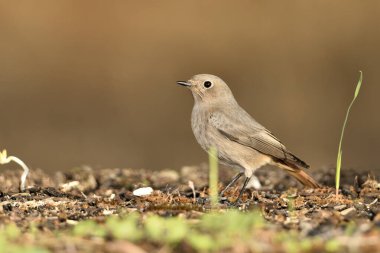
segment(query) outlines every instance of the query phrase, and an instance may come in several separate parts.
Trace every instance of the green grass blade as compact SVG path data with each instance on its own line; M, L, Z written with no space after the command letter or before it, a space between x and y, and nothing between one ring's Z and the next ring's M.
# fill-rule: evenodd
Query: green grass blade
M352 106L354 103L354 102L360 91L361 86L363 77L363 74L361 70L360 72L360 77L355 90L354 97L349 106L347 111L344 123L342 128L340 140L339 145L337 158L336 173L336 193L338 196L338 192L340 185L340 175L342 160L342 145L345 129L348 119L349 114Z
M216 208L218 204L218 158L217 154L218 152L216 148L215 147L211 147L209 151L209 165L210 169L209 176L209 188L212 208Z
M362 71L358 71L360 72L360 77L355 91L354 98L355 100L358 95L361 87L363 75Z
M342 154L342 150L339 151L341 152L339 152L337 157L336 174L336 195L338 195L339 188L340 182L340 174L341 166Z

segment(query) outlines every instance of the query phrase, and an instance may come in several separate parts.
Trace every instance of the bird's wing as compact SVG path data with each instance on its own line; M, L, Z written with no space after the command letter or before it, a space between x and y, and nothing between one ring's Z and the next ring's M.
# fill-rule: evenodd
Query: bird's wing
M278 139L266 129L258 123L244 111L244 113L235 114L231 113L228 115L225 113L219 111L211 113L209 120L210 124L218 130L225 137L242 145L250 147L262 153L270 156L275 160L291 166L307 168L309 167L306 163L289 152L279 139Z

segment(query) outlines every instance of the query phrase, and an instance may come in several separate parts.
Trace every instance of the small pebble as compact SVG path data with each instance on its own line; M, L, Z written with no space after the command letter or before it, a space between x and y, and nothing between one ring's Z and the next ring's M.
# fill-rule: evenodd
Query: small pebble
M334 210L340 211L344 210L347 206L348 205L337 205L339 206L334 206Z
M115 212L112 210L103 210L102 214L106 216L111 215Z
M348 219L353 218L356 214L356 209L353 207L346 209L340 212L341 215L345 217L344 218Z
M142 187L144 188L140 188L133 191L133 195L138 196L147 196L152 194L153 193L153 189L150 187Z
M66 223L70 225L77 225L78 223L78 221L74 220L66 220Z

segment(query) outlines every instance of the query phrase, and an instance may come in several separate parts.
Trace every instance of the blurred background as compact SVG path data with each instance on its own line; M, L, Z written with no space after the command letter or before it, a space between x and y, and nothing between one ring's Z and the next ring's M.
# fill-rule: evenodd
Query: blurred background
M190 91L176 85L176 80L185 80L198 73L208 73L220 76L228 83L242 107L282 140L290 150L312 165L314 170L335 164L340 133L345 114L354 92L360 69L365 74L361 92L351 112L343 145L343 166L376 171L380 168L378 159L380 144L379 87L380 75L380 33L379 29L380 1L374 1L252 1L62 1L0 1L0 148L7 148L9 153L19 156L28 164L51 172L85 164L95 168L120 167L163 169L197 164L207 161L207 157L195 141L190 126L190 117L193 101Z

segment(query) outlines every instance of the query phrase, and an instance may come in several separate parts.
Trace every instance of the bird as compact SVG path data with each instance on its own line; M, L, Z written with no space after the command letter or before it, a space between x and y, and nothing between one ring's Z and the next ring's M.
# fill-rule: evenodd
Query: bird
M313 188L318 188L321 186L303 170L310 167L308 164L289 151L280 140L256 120L239 105L228 85L220 78L214 75L208 74L198 74L185 81L177 81L177 84L184 86L191 90L194 99L194 103L191 115L191 124L192 130L197 141L203 149L207 152L213 147L217 149L218 158L220 163L239 170L239 173L234 176L231 181L220 194L222 197L228 188L235 184L240 177L245 176L244 182L237 199L238 202L249 182L253 180L256 185L259 183L258 179L254 176L254 172L259 168L267 164L276 166L285 171L295 178L306 187Z

